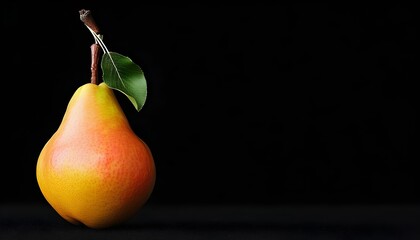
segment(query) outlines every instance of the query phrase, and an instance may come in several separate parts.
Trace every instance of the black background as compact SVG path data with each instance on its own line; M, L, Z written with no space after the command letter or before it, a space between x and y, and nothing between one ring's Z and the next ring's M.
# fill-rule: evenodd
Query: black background
M149 204L381 204L385 203L406 204L420 202L417 192L420 181L417 164L419 160L418 95L418 26L415 22L418 9L408 5L341 5L319 4L277 5L157 5L137 3L137 7L123 5L67 4L61 3L24 5L17 2L5 4L1 9L2 19L2 115L1 202L45 202L36 182L35 169L38 154L59 125L68 102L75 90L90 79L90 47L93 37L79 19L79 9L91 9L109 50L128 56L143 69L148 83L148 97L144 108L138 113L125 96L117 95L134 131L148 144L154 154L157 171L157 182Z

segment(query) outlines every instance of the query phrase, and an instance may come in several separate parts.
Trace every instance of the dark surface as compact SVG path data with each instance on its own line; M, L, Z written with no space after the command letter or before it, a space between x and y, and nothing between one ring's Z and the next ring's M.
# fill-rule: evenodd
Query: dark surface
M368 205L362 206L352 205L346 206L306 205L294 206L231 205L219 206L215 205L177 206L147 205L132 219L118 226L106 229L96 230L70 224L57 215L47 204L2 204L0 208L0 239L4 240L35 239L55 240L78 239L169 239L173 240L178 239L188 240L193 239L235 239L242 240L253 239L258 240L273 239L298 240L302 239L333 240L418 240L420 236L420 206L414 206Z

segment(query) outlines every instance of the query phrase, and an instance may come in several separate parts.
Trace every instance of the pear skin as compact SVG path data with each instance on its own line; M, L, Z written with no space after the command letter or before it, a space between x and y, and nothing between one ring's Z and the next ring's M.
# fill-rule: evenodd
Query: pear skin
M133 131L112 90L103 82L99 85L87 83L78 88L70 100L60 126L45 145L40 153L36 167L36 178L41 191L47 201L61 217L74 224L81 224L91 228L105 228L119 224L136 214L147 201L153 191L156 175L154 160L149 147Z

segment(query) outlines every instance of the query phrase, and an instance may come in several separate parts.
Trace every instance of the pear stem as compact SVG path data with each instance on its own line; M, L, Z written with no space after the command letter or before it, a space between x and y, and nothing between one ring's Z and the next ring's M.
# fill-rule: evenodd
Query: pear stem
M98 81L98 68L99 56L99 52L101 48L96 39L95 38L95 43L91 45L91 83L96 84L96 86L99 82ZM96 24L95 20L94 20L90 10L81 9L79 12L80 16L80 20L93 32L98 35L100 35L99 29Z
M100 46L97 44L95 43L91 45L91 83L96 84L96 85L99 84L98 79L98 74L97 76L98 71L97 66L98 66L99 58L99 54Z

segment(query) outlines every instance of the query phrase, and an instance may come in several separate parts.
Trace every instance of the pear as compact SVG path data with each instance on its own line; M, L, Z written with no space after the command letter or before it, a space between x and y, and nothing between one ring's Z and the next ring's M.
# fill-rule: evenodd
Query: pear
M111 227L127 220L136 214L148 200L154 188L156 174L153 156L147 144L134 133L111 88L103 82L99 84L87 83L79 87L71 98L59 127L40 152L36 166L36 176L39 187L46 200L59 215L70 223L96 229Z

